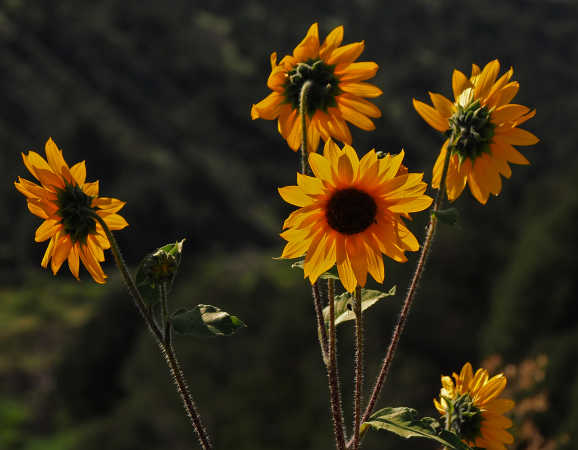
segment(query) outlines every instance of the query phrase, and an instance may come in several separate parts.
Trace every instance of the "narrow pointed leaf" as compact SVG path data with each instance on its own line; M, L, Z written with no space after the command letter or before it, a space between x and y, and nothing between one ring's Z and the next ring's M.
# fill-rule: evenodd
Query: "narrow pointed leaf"
M428 417L418 418L416 410L406 407L387 407L376 412L370 417L368 421L362 424L362 429L369 427L378 430L385 430L407 439L412 438L422 438L431 440L443 445L449 449L466 450L472 450L469 446L464 443L455 433L445 430L438 420Z
M240 328L246 327L245 323L237 317L226 312L215 306L200 304L191 309L181 309L176 311L170 319L174 329L177 334L200 337L227 336L234 334Z
M335 325L338 325L344 322L350 321L355 319L355 315L352 307L354 300L354 298L352 294L346 292L335 297L334 303L335 315ZM371 307L379 301L387 297L395 295L396 291L396 286L393 286L388 292L384 292L361 288L362 311L364 311ZM326 326L328 327L329 323L329 306L326 306L323 310L323 315Z
M334 279L338 280L339 278L335 265L330 270L326 272L319 276L320 279ZM291 266L291 268L297 268L303 270L304 261L302 258L301 260L294 262Z
M434 215L440 222L445 223L450 225L454 225L458 222L459 216L459 211L455 208L449 208L445 209L436 211L432 211L432 215Z

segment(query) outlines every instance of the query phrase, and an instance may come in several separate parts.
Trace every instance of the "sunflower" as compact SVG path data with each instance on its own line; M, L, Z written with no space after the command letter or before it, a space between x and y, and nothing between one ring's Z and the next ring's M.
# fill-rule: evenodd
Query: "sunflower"
M432 187L439 189L446 152L450 151L450 155L446 183L446 191L450 202L459 197L467 183L473 196L482 204L486 203L490 193L497 196L501 192L502 184L500 175L508 178L512 175L509 163L522 164L530 163L513 145L526 146L535 144L540 140L534 135L518 126L535 116L535 111L525 106L510 103L519 90L519 82L510 81L513 74L512 67L499 78L500 64L497 59L488 63L482 70L474 63L470 79L459 70L454 70L452 80L453 91L455 99L453 103L441 94L429 93L433 107L414 99L413 104L415 109L430 126L448 136L434 165Z
M511 399L498 398L506 386L507 380L502 373L489 378L487 370L479 368L474 375L470 362L463 366L460 374L453 373L454 380L448 376L441 376L442 388L440 394L440 400L434 399L434 404L439 413L445 416L446 422L450 421L448 428L458 434L468 445L491 450L506 450L505 444L513 444L513 436L505 430L512 426L512 421L503 415L514 407L514 403Z
M369 151L360 161L353 147L346 145L341 149L331 140L327 140L323 154L309 153L309 161L314 177L297 173L297 186L280 187L279 192L284 201L299 207L284 222L282 236L287 242L281 258L296 258L306 254L304 265L304 276L309 278L312 284L336 263L340 279L345 288L351 293L358 286L365 286L368 271L377 282L383 282L384 272L382 253L399 262L406 262L405 250L416 251L420 248L417 240L404 224L402 216L428 208L433 200L425 194L426 183L422 181L423 174L407 173L401 165L405 152L394 155L387 154L380 159L374 150Z
M98 197L99 187L98 181L86 182L86 169L84 160L69 168L56 144L50 137L45 146L47 161L34 151L22 155L24 163L31 174L39 181L40 185L19 177L14 186L27 198L29 212L45 220L35 232L35 242L50 240L41 264L45 268L51 263L52 272L56 274L66 259L71 272L78 280L79 272L79 259L97 283L105 283L106 276L100 265L104 258L103 250L110 248L110 244L102 227L95 218L97 214L106 224L111 231L125 228L128 224L125 219L116 213L126 204L116 198Z
M292 55L286 55L277 65L277 54L273 52L270 59L272 71L266 84L273 92L260 102L252 106L251 113L252 119L278 120L278 130L292 150L297 150L301 144L302 130L301 121L299 117L299 99L302 86L310 79L313 83L306 100L307 142L308 151L316 152L321 136L326 142L330 137L351 145L351 135L346 121L364 130L370 131L376 129L371 119L381 117L380 109L363 97L372 98L382 95L382 91L374 85L364 82L374 76L378 68L376 62L354 62L364 50L364 42L357 42L340 47L343 37L343 25L332 30L320 46L318 32L318 24L314 23L309 29L304 39L294 50Z

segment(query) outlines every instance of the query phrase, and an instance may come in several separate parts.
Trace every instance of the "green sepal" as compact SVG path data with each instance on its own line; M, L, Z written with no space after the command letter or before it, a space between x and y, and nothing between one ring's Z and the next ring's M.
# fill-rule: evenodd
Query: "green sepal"
M337 270L335 266L333 266L329 271L325 272L319 276L319 279L332 279L339 280L339 276L337 272ZM292 264L290 268L297 268L303 270L304 266L304 261L305 260L301 259Z
M441 222L450 225L454 225L458 222L459 216L459 211L455 208L449 208L447 209L433 211L430 213L434 216Z
M228 336L234 334L237 330L246 326L244 322L237 317L226 312L217 307L210 305L200 304L191 309L182 308L174 312L169 319L176 334L199 337Z
M334 301L335 323L336 326L342 323L356 319L353 310L353 303L355 300L354 295L347 292L335 297ZM364 311L371 307L382 299L396 294L396 286L393 286L388 292L384 292L362 288L361 293L362 311ZM329 325L330 314L329 311L329 305L323 308L323 317L327 328Z
M416 437L428 439L439 443L450 449L465 450L473 450L469 446L462 441L459 436L452 432L445 430L439 421L433 418L428 417L418 418L416 410L406 407L388 407L375 412L361 427L363 431L368 427L378 430L385 430L407 439Z
M164 282L167 286L167 295L171 287L180 265L182 254L182 249L185 239L173 243L167 244L146 255L138 266L135 278L135 282L144 300L148 305L153 306L159 303L160 299L160 284Z

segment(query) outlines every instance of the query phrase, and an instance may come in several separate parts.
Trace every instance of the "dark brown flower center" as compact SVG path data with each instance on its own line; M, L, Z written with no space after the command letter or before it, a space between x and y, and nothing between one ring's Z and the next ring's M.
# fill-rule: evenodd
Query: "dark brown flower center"
M326 209L326 218L330 227L339 232L345 234L350 235L362 232L374 223L377 211L377 206L373 198L365 192L352 188L336 191L328 202Z
M91 205L93 197L86 194L79 186L66 183L65 187L57 192L57 204L59 208L58 213L60 215L64 230L70 236L73 243L79 242L86 243L86 239L89 234L95 234L96 230L95 209Z

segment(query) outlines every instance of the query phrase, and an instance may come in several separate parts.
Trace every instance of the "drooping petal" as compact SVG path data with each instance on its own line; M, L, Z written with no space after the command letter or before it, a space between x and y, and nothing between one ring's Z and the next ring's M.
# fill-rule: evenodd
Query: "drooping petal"
M426 104L420 101L413 99L413 105L415 109L418 113L430 126L439 131L443 133L449 128L449 124L448 120L441 115L437 110Z

